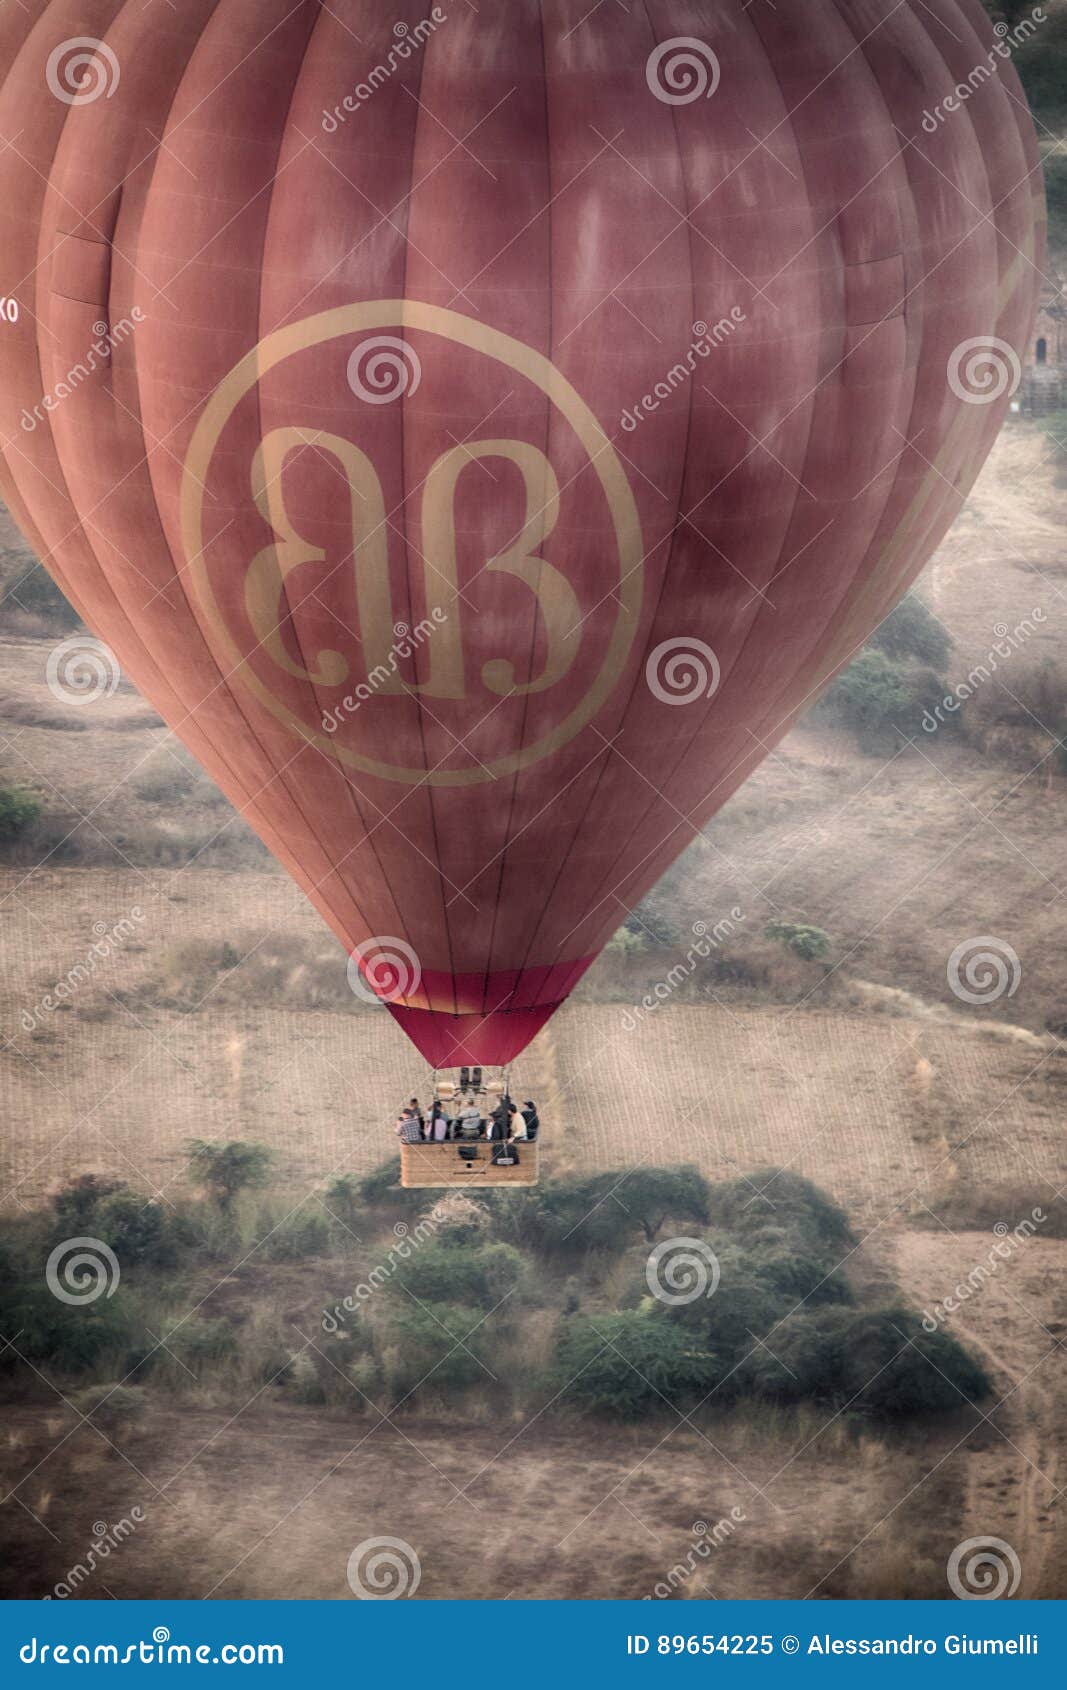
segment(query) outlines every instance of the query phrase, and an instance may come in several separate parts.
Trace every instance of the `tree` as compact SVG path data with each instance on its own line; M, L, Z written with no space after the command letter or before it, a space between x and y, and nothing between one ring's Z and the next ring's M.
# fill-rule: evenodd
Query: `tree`
M400 1185L401 1173L400 1157L396 1154L361 1179L357 1185L360 1200L370 1208L388 1208L396 1211L413 1212L425 1206L426 1192L417 1190L407 1191Z
M690 1332L655 1313L643 1309L591 1316L576 1315L562 1324L556 1350L555 1379L562 1401L586 1410L634 1420L654 1408L693 1402L711 1390L722 1374L717 1358Z
M922 1419L954 1413L988 1395L989 1382L982 1366L950 1336L942 1332L928 1333L916 1313L900 1307L877 1310L827 1308L791 1315L776 1327L766 1346L755 1349L742 1368L743 1385L782 1403L813 1399L892 1420Z
M671 921L647 899L625 919L624 929L638 937L643 943L669 949L678 942L678 931Z
M822 712L855 730L863 749L879 749L891 735L894 727L909 725L910 706L906 672L901 664L890 659L884 652L867 648L835 680L822 701Z
M995 20L1004 22L1013 27L1033 12L1032 0L982 0L986 10Z
M127 1190L123 1183L88 1172L75 1178L53 1195L51 1200L58 1221L66 1236L87 1233L95 1223L97 1212L101 1204L113 1195Z
M260 1144L232 1141L222 1144L193 1139L189 1141L190 1171L195 1180L206 1188L223 1213L229 1213L236 1197L242 1190L263 1185L266 1181L273 1158L273 1151Z
M325 1193L324 1204L331 1217L348 1233L358 1237L358 1227L361 1217L361 1183L357 1176L348 1174L332 1179Z
M711 1187L709 1194L711 1220L715 1227L732 1233L751 1246L768 1240L779 1248L802 1248L829 1260L840 1261L856 1241L845 1212L810 1180L790 1170L766 1169Z
M627 1176L619 1188L618 1197L635 1222L641 1227L648 1242L653 1243L667 1219L702 1222L708 1219L708 1184L695 1166L686 1165L675 1168L639 1167Z
M908 594L869 637L868 646L880 650L894 660L912 660L939 669L945 666L954 642L942 623L915 594Z

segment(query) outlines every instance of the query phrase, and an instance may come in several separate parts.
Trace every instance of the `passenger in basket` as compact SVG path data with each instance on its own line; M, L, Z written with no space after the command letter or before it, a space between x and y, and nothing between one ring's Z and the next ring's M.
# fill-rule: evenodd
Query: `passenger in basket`
M450 1136L453 1123L445 1113L441 1101L435 1099L426 1128L426 1135L427 1141L442 1143Z
M462 1109L458 1117L458 1137L470 1141L478 1139L482 1136L482 1116L476 1104L471 1099Z
M402 1112L396 1124L395 1131L402 1144L417 1144L423 1142L423 1134L422 1129L417 1111L409 1104Z

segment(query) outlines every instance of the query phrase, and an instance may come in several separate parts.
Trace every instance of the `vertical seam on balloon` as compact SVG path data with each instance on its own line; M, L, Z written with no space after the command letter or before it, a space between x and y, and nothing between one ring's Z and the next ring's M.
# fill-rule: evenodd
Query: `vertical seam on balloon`
M600 767L581 817L576 823L569 843L531 931L522 966L524 970L528 967L540 932L571 857L591 814L602 783L611 763L614 748L609 744L604 751ZM679 482L675 524L669 536L669 551L662 570L657 598L648 624L651 635L668 580L676 535L681 524L679 516L684 490L685 470L692 427L693 392L691 383L687 395L688 402L685 449ZM689 223L688 197L684 162L675 112L671 109L680 192L685 213L689 254L691 321L695 313L695 272L692 229ZM639 688L645 667L645 652L636 672L630 692L618 715L619 732L624 731L628 713ZM641 1L654 51L658 42L657 33L648 10L647 0ZM557 942L551 966L558 965L561 942ZM617 852L612 864L618 862L621 852ZM589 947L585 947L578 954L587 955ZM654 801L644 815L651 812ZM610 878L610 868L604 878ZM634 827L629 837L638 830Z
M444 875L441 868L440 848L433 785L428 779L406 792L397 805L397 811L423 791L428 806L448 965L448 972L453 1003L451 1014L459 1011L455 973L455 959L450 926ZM410 233L415 193L419 184L415 182L419 129L422 112L421 94L425 85L430 44L425 42L417 63L417 84L411 144L411 186L405 211L405 238L402 251L403 270L399 295L401 301L407 298L409 244L406 237ZM407 601L412 629L416 622L411 580L406 481L406 446L407 432L405 420L406 389L402 380L399 397L400 452L399 465L401 497L400 507L404 544L404 567ZM415 711L426 776L431 773L421 695L415 694ZM415 673L418 678L421 649L417 644L414 650ZM425 549L426 535L420 535Z
M10 491L6 495L8 504L16 503L25 511L27 519L25 526L41 542L37 549L46 554L52 551L34 519L28 500L22 493L14 466L7 461L5 448L0 447L0 462ZM27 19L24 35L17 43L0 84L0 93L7 86L42 18L35 18L23 7L21 19ZM34 311L34 360L39 376L41 372L40 351L37 329L39 310ZM49 176L67 122L65 117L56 137L52 158L49 162ZM35 308L39 300L37 283L34 279ZM76 610L78 594L68 593ZM47 186L47 176L46 185L42 193L42 207Z
M994 213L993 226L995 234L999 235L999 225L995 219L996 205L994 201L994 191L989 178L985 152L982 140L976 129L973 116L968 112L967 117L971 126L975 150L981 159L984 170L985 168L991 209ZM808 704L806 697L800 705L793 708L786 718L779 719L770 731L774 734L776 741L789 731ZM923 29L931 47L939 56L951 76L951 68L944 59L935 43L926 25L909 7L909 15L918 27ZM1018 131L1025 163L1033 163L1029 142L1023 123L1018 121ZM966 20L976 35L978 35L978 23L988 21L983 13L981 18L973 21L968 17ZM850 655L855 655L855 649L835 665L838 672L848 660ZM1027 175L1016 186L1016 191L1022 188L1024 182L1029 182L1031 176ZM894 486L886 502L886 509L895 491L897 478L894 478ZM1002 284L1003 276L998 265L998 278ZM903 149L899 150L903 160ZM905 163L904 168L907 175L907 167ZM893 541L891 535L889 544ZM1037 288L1035 282L1035 293Z
M920 382L918 373L922 367L923 346L926 338L926 310L913 314L918 340L915 380L904 438L909 441L915 418ZM913 184L914 180L907 155L911 149L901 145L898 138L897 152L911 198L916 229L921 230L922 220ZM876 538L896 497L903 472L904 454L902 450L884 504L876 531ZM950 69L933 40L927 25L907 0L907 15L946 70ZM975 147L985 172L991 210L993 206L993 198L983 151L974 128L973 120L968 112L966 118ZM881 96L890 122L897 133L892 114L881 93L864 43L860 43L860 50L871 74L871 80ZM842 0L831 0L843 22L855 39L855 31L849 19L841 9ZM849 594L855 589L859 573L858 568L850 584ZM925 291L927 279L924 275L918 284ZM999 233L998 225L993 221L994 237ZM891 534L886 541L886 545L893 543ZM909 298L911 290L906 289L905 299ZM825 646L825 639L818 644Z
M717 708L721 708L721 697L726 690L731 677L741 662L759 621L760 612L758 608L735 655L728 673L720 678L720 684L716 691L713 699L709 701L709 707L695 726L691 735L684 748L675 761L663 784L666 785L675 778L685 762L697 740L710 724ZM639 837L642 829L648 824L662 798L661 792L657 789L654 797L649 802L639 818L630 829L625 840L616 852L611 864L593 890L591 910L595 911L604 900L604 896L610 896L615 891L614 887L605 895L601 889L611 881L633 840ZM769 69L782 95L782 105L786 115L783 124L789 116L789 109L778 75L757 25L754 17L750 19L750 27L762 50ZM790 130L798 163L803 170L800 145L794 128L790 124ZM792 523L799 495L799 487L794 496L794 504L784 530L787 534ZM662 842L656 849L657 855L667 840L672 839L679 829L671 826ZM581 954L586 954L596 947L590 942L583 940L577 948ZM685 173L684 158L679 144L679 160L684 194L685 190ZM583 918L566 938L572 939L586 926ZM809 432L804 454L806 461L811 445L811 423L809 419ZM669 573L669 557L661 585L660 599ZM627 704L627 711L640 682L638 676ZM683 466L683 477L679 492L679 509L684 488L685 466ZM658 608L658 603L650 627L650 638L653 629ZM692 416L692 389L690 389L690 428ZM606 770L610 760L610 751L600 777ZM692 235L691 230L689 236L690 250L692 254ZM671 553L673 553L674 533L671 534ZM647 0L643 0L647 16ZM624 884L626 876L622 882L616 882L616 886ZM676 522L675 533L681 524ZM626 710L623 715L623 724L625 724ZM675 126L677 134L677 122L675 118Z
M790 710L785 718L778 718L770 731L779 739L786 733L808 704L807 696L799 705ZM879 529L885 519L885 513L891 507L899 483L901 468L899 464L893 479L893 483L887 494L879 524ZM925 24L909 6L908 15L916 26L922 30L933 51L942 57ZM988 179L988 171L985 165L985 155L979 138L975 130L972 118L968 113L968 122L971 127L975 149L980 157ZM910 188L911 178L904 149L898 145L898 154ZM918 324L920 357L916 367L921 365L922 340L926 322L921 317ZM913 192L912 197L915 214L916 225L921 226L917 202ZM847 653L840 661L835 663L834 673L838 671L848 660L849 653ZM851 22L842 15L842 20L848 28L852 28ZM911 411L911 417L914 417L915 396L913 395ZM989 195L991 207L994 205L991 185ZM999 234L999 229L994 219L994 232ZM947 71L951 68L941 59ZM840 11L839 0L834 1ZM827 681L832 678L832 674L826 677ZM825 651L825 640L821 643ZM892 123L892 113L888 114ZM892 543L891 535L887 543ZM761 723L768 718L761 718ZM855 586L855 576L852 585ZM864 58L868 58L865 51Z
M46 392L41 355L40 328L43 321L42 300L51 277L51 264L47 265L43 272L39 257L33 275L34 299L35 303L33 344L35 365L42 393ZM44 185L41 191L40 210L34 245L38 253L41 243L40 224L52 185L52 177L74 107L70 102L55 133L54 143L46 172L38 172L43 178ZM73 512L77 513L67 482L52 425L51 413L45 406L47 438L51 444L52 452L63 480L63 492ZM79 517L77 530L103 575L102 567ZM43 12L24 40L18 56L25 50L37 27L45 19ZM8 471L17 490L19 486L18 477L13 467L8 464ZM115 18L119 13L126 0L117 0Z
M259 810L251 783L231 763L224 748L212 742L204 729L197 724L197 732L207 739L230 779L243 795L242 814L246 816ZM144 654L148 667L156 667L149 649L129 612L124 607L108 571L101 564L101 574L118 610L124 615L130 632ZM123 182L120 186L120 199L116 212L111 243L112 261L110 268L107 306L109 322L115 321L114 298L117 276L114 258L125 196ZM295 859L287 851L275 828L264 817L263 824L273 842L270 848L275 851L280 846L280 855L295 865ZM188 719L191 713L180 692L171 681L164 678L166 687ZM131 375L135 388L137 383L136 339L130 337ZM142 444L146 445L139 402L136 417ZM160 540L167 547L166 536L157 511L156 518ZM141 207L142 219L150 186L145 191ZM190 48L186 69L195 51L196 42ZM186 72L182 71L175 85L175 94ZM159 153L158 146L153 156L152 176ZM112 362L111 378L113 383L115 366ZM146 467L148 455L146 448L144 455ZM118 14L111 27L120 20Z
M740 786L752 771L748 766L750 757L759 760L759 751L763 736L764 725L770 719L775 719L775 731L778 737L771 744L775 743L789 730L795 714L799 714L799 710L803 707L803 703L795 712L787 712L786 718L781 718L776 714L781 708L782 701L787 696L791 686L795 681L800 666L794 671L791 682L779 693L774 705L758 718L759 732L754 731L755 743L746 757L743 752L729 774L726 778L728 782L732 779L732 775L741 769L745 769L745 774L734 784L733 788L727 788L727 797ZM885 514L894 496L900 473L900 463L894 475L892 486L887 492L880 514L872 526L872 544L884 520ZM842 594L839 603L843 603L854 588L859 575L862 564L870 555L870 547L862 560L857 563L848 586ZM855 31L849 22L841 13L836 0L830 0L838 14L843 25L856 40ZM670 831L654 850L651 856L658 856L678 829ZM910 190L910 177L898 141L897 146L897 156L902 162L906 180ZM815 642L811 656L816 656L824 636L820 636ZM727 798L722 798L716 802L711 812L713 816L722 806ZM887 120L893 129L892 115L885 107ZM914 416L914 393L908 415ZM922 322L919 325L920 343L919 349L921 362L921 348ZM919 221L917 205L915 211L916 225ZM864 51L864 60L870 70L870 68L866 53ZM872 72L871 79L877 89L877 84ZM753 19L753 26L758 34L758 26ZM782 732L777 732L778 728L782 728ZM786 725L782 727L783 719ZM701 806L697 805L698 811ZM804 704L808 703L806 698ZM800 150L798 146L798 156ZM885 103L883 99L883 107Z
M54 430L51 413L46 411L46 433L56 467L63 483L62 494L77 520L77 530L65 536L68 541L78 536L95 565L101 580L114 602L118 615L123 616L148 659L147 649L132 626L100 557L78 512L71 493L63 459ZM45 319L42 301L46 293L50 296L51 265L42 266L39 260L34 274L35 326L33 339L34 361L42 391L45 391L39 328ZM72 113L77 108L70 105L56 133L54 144L46 172L41 172L44 184L41 195L36 244L39 250L41 236L41 223L49 195L53 187L53 176ZM16 473L5 461L5 467L20 502L30 511L29 500L22 495ZM117 0L115 12L106 27L106 33L113 29L130 0ZM67 590L68 573L61 565L57 571L63 591ZM23 42L18 54L24 51L35 29L35 24ZM54 549L46 543L45 550L50 557L54 555ZM76 591L71 596L76 608L79 595ZM44 13L36 22L42 23ZM41 540L47 540L42 531Z
M690 827L694 832L698 831L696 824L688 820L684 823L680 822L677 826L669 828L667 832L654 848L641 858L641 862L646 863L658 857L675 837L686 826ZM762 614L758 611L738 651L730 672L731 676L735 673L755 632ZM737 762L732 766L734 770L744 767L752 757L758 758L761 735L757 732L754 736L755 742L747 754L742 743L741 744ZM761 44L771 73L781 90L781 83L773 60L765 44L763 35L759 28L755 16L752 20L752 27ZM775 704L772 709L765 712L759 719L759 724L761 728L769 717L773 717L780 708L782 699L789 693L788 685L779 693ZM690 741L683 756L677 761L668 780L676 778L690 752L696 736ZM638 835L641 827L643 827L652 813L654 806L650 804L639 824L632 829L628 837L627 844ZM791 123L790 130L793 137L796 157L802 171L803 169L803 152L795 128ZM799 487L794 497L793 508L785 531L787 535L792 526L799 498L800 491ZM882 513L872 525L872 537L876 535L884 516L884 511L891 496L891 491L887 496ZM730 677L726 677L722 681L716 696L716 702L721 701L722 696L727 689ZM860 568L859 563L853 574L852 580L841 596L842 600L851 592ZM809 422L809 432L808 441L805 451L805 462L810 454L811 444L811 422ZM725 798L716 803L709 814L714 815L722 806ZM854 39L855 33L843 17L841 23L849 29ZM626 885L627 876L621 881L617 882L613 890L617 890L618 886ZM709 711L703 725L706 727L711 718L712 711ZM782 89L783 103L788 115L788 104ZM615 866L621 861L623 852L619 852L615 860ZM891 115L886 111L887 120L892 128L892 120ZM815 403L815 395L813 395L812 418L814 417ZM816 640L814 649L817 653L820 641ZM582 944L584 949L590 949L589 944ZM898 143L897 152L899 158L900 150ZM836 4L836 0L831 0L831 4ZM794 671L794 680L798 671ZM907 180L907 173L905 168L905 177ZM894 488L896 484L896 478L894 478ZM726 779L731 779L729 774ZM710 819L709 815L704 820ZM603 902L602 896L599 902ZM575 933L581 929L577 928ZM869 555L869 550L865 557Z
M291 83L290 94L279 130L274 173L271 178L263 223L255 319L257 345L264 336L263 282L277 181L277 167L284 155L293 106L316 31L323 18L322 0L314 0L316 11ZM409 934L370 828L360 806L358 789L336 762L328 758L332 775L340 782L363 837L352 849L358 850L368 842L406 943L410 944ZM349 889L348 876L344 877L334 849L328 846L300 804L296 804L310 835L318 845L324 859L330 866L330 877L339 881L369 930L370 923L363 913L359 898ZM311 675L290 601L287 584L281 583L281 598L286 608L285 618L278 616L279 631L283 622L288 621L304 668L309 677L307 684L313 709L321 709L317 686ZM262 398L258 382L254 390L259 439L263 439ZM319 757L325 754L310 746Z
M545 177L548 197L547 204L547 313L546 355L551 363L554 341L553 279L552 160L547 42L545 29L544 0L540 0L538 8L541 47L544 105ZM497 888L487 951L483 985L482 1015L487 1013L497 927L506 875L508 850L522 772L521 768L513 772L510 798L497 879ZM535 594L530 623L530 645L527 684L532 679L536 648L539 596ZM549 451L552 434L552 402L546 398L545 411L545 437L546 463L551 474ZM525 694L518 749L520 754L525 747L531 692ZM526 964L525 958L506 997L493 1009L502 1012L519 987ZM543 569L543 543L539 553L538 583ZM547 508L548 481L546 476L542 507Z
M120 597L111 579L110 574L97 555L86 534L83 526L79 520L78 531L82 534L88 554L93 558L104 588L114 603L118 615L125 618L126 625L132 639L136 641L139 651L144 654L146 668L153 667L151 654L142 637L124 608ZM41 205L43 210L45 198L55 167L56 160L66 131L66 127L69 116L69 112L56 134L55 144L45 178L45 188L42 193ZM50 426L49 427L49 437L51 441L53 453L66 485L66 477L58 447ZM180 694L175 691L174 695L185 714L185 720L195 719L195 711L190 710L181 698ZM286 856L284 844L278 836L275 829L268 825L267 830L281 848L280 854ZM67 590L66 581L67 573L63 568L61 563L55 572L59 577L66 591ZM118 7L108 27L110 31L118 20L126 2L123 0L123 4ZM34 344L37 367L40 375L40 348L38 339L35 334ZM143 425L140 401L138 407L138 423L142 430L142 444L144 444ZM67 489L67 500L73 513L77 515L76 507ZM77 607L80 596L76 589L69 594ZM160 522L161 537L165 546L170 550L162 524ZM37 284L37 296L39 297L44 288L44 280L40 279ZM22 503L22 496L18 492L17 481L14 481L17 496ZM184 78L185 72L183 72L176 87L175 93ZM144 455L146 466L149 459L149 455L146 448ZM44 550L51 555L53 549L45 545ZM233 700L236 709L241 713L237 701ZM134 364L134 376L136 382L136 358ZM238 786L244 785L242 781L238 778L237 782ZM168 681L167 686L169 690L173 690ZM194 626L198 626L193 616ZM155 163L153 163L153 175L155 170ZM74 535L67 535L68 540ZM224 755L221 761L226 762ZM156 157L158 157L158 149L156 149ZM146 204L147 202L147 191L146 189ZM37 312L38 319L41 314ZM263 761L267 762L265 755ZM290 858L294 863L295 859Z
M347 934L348 924L340 915L331 898L321 894L321 887L336 871L328 853L324 850L286 779L284 771L280 774L273 767L271 755L244 708L240 697L212 651L186 586L183 573L178 567L165 527L161 521L160 526L162 539L174 566L174 577L185 600L188 612L209 662L218 676L217 686L211 692L221 691L246 725L270 779L264 785L279 780L293 807L331 872L319 879L304 869L293 875L299 886L302 877L306 882L305 895L316 899L322 909L328 910L339 931ZM207 30L218 16L226 0L218 0L176 85L162 128L165 137L167 122L188 75ZM268 821L266 828L272 838L277 838L293 864L299 863L295 853L286 850L284 839ZM206 699L201 699L200 704L192 707L184 706L187 720L195 720ZM346 895L365 924L369 925L355 896L345 888ZM253 799L253 809L239 811L247 820L250 813L260 814L258 793ZM142 222L146 213L151 192L151 183L146 191ZM138 418L143 431L143 407L139 394ZM156 164L161 148L157 148L153 164L153 182L156 174ZM146 463L150 463L150 454L146 452Z
M758 724L759 730L755 736L757 742L750 755L758 757L759 744L763 737L766 722L772 721L774 725L769 731L774 734L774 744L787 732L793 721L809 703L809 697L805 697L799 706L788 709L785 718L778 715L790 688L783 688L772 707L760 716ZM898 461L898 466L883 504L881 513L872 530L872 546L895 496L901 473L901 465ZM854 592L862 563L871 557L871 547L854 571L848 586L841 598L841 604ZM911 178L904 152L897 141L897 155L904 172L904 178L910 190ZM839 0L831 0L843 25L855 39L855 31L848 19L840 12ZM824 633L816 642L811 655L817 662L820 649L825 649L826 637ZM650 855L658 855L677 830L671 830ZM919 342L919 366L921 362L922 339L924 323L921 317L918 324ZM912 192L912 198L916 227L920 223L918 207ZM734 765L735 770L744 767L749 759L742 755L738 763ZM858 43L869 71L870 61L862 43ZM913 394L909 414L909 421L914 418L915 395ZM892 113L886 108L887 121L893 127ZM725 799L721 799L715 805L712 814L720 808ZM876 90L881 93L872 71L871 78ZM909 16L919 23L909 5ZM734 784L733 791L742 782L738 781Z

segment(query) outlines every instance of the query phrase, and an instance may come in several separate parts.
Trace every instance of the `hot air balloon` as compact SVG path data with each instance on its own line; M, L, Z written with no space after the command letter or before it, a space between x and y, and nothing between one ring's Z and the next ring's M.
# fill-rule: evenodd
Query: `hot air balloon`
M24 0L0 16L0 415L3 498L85 621L284 864L350 954L353 984L376 994L435 1066L513 1059L567 997L622 920L902 597L956 516L1004 418L1032 320L1044 247L1035 137L1009 54L977 0L654 0L628 8L539 0L476 8L378 0Z

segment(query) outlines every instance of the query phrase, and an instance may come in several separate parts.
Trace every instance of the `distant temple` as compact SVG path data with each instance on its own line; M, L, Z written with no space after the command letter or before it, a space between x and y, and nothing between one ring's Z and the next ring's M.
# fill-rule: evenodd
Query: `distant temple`
M1044 290L1033 334L1024 363L1023 381L1019 395L1021 411L1028 415L1044 415L1063 408L1067 402L1067 298L1062 277L1053 274Z

